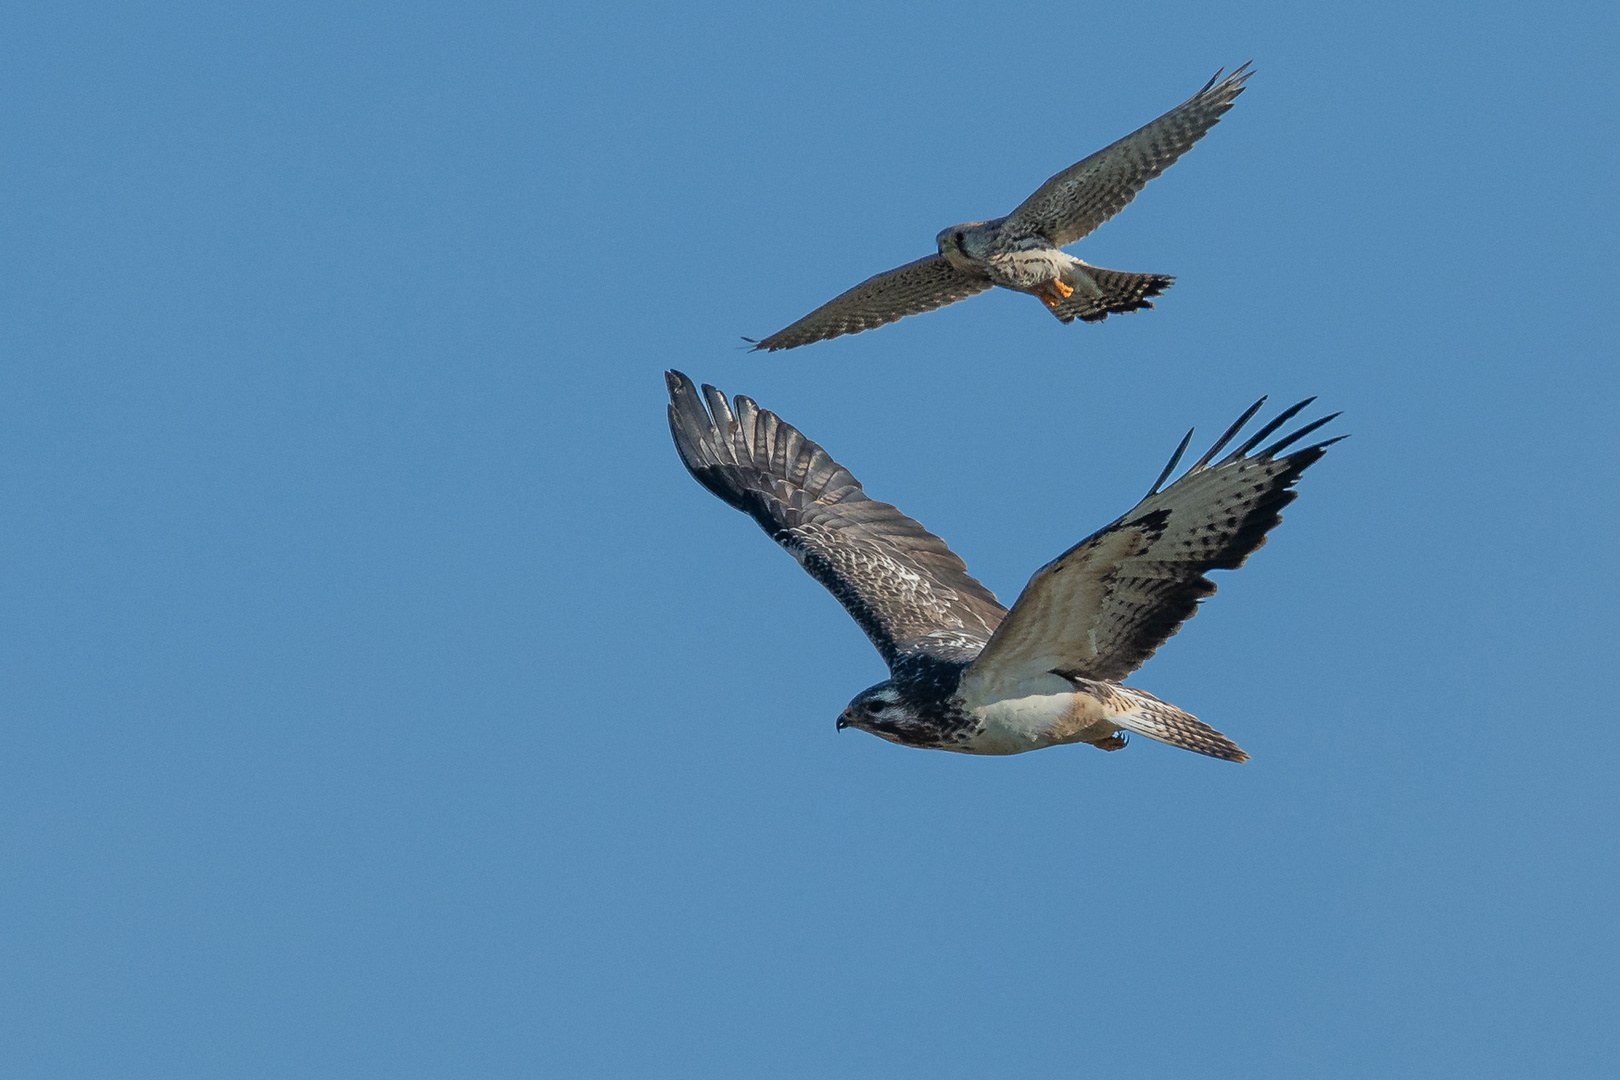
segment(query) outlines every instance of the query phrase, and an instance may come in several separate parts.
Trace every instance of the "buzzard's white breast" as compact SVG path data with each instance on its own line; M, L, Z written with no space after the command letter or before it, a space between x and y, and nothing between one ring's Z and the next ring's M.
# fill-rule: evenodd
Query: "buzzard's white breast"
M992 754L1012 754L1071 741L1081 732L1105 721L1106 712L1101 702L1087 694L1077 693L1071 683L1058 676L1047 674L1028 681L1004 697L972 709L970 713L982 722L982 731L971 741L974 752Z

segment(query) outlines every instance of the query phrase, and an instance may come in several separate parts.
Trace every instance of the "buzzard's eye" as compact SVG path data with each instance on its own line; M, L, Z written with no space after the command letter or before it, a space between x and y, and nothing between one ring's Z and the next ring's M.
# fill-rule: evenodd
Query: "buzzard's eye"
M874 716L879 714L883 711L884 705L881 701L871 700L865 703L864 708L867 713Z

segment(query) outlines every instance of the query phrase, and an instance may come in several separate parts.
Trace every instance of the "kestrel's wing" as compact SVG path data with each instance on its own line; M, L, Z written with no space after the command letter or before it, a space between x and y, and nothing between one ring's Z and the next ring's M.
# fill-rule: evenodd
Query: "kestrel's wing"
M920 651L954 655L981 647L1006 613L993 594L968 574L964 563L945 543L891 505L868 498L858 481L815 443L746 397L737 396L733 412L722 393L706 384L700 393L685 374L666 372L671 430L679 455L695 479L728 504L747 513L842 603L892 667L898 657Z
M1223 80L1219 71L1204 88L1187 101L1147 125L1052 177L1010 214L1005 227L1018 232L1038 232L1059 247L1081 239L1128 205L1149 181L1158 176L1207 133L1232 106L1251 73L1247 62Z
M988 645L964 675L963 690L971 704L1006 697L1022 682L1050 673L1117 682L1144 663L1217 588L1204 574L1213 569L1236 569L1265 542L1267 532L1281 522L1279 511L1296 497L1293 484L1336 438L1279 457L1275 455L1339 414L1312 422L1249 457L1249 452L1311 402L1311 398L1285 411L1216 464L1209 464L1262 406L1262 398L1194 465L1170 487L1160 490L1190 442L1190 431L1146 498L1128 513L1036 572Z
M959 272L940 255L934 254L870 278L778 332L754 344L754 350L781 350L865 330L911 315L937 309L991 288L991 282Z

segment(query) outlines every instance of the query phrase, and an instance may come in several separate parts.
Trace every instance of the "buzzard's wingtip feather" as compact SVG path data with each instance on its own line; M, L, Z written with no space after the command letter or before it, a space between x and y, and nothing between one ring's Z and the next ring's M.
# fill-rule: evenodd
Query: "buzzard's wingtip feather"
M1256 456L1261 459L1271 459L1279 452L1338 417L1343 412L1336 412L1306 425L1282 439L1261 450Z
M1266 424L1227 457L1222 463L1235 461L1241 458L1293 417L1317 399L1314 395L1285 410Z
M1313 444L1295 452L1297 454L1302 454L1316 452L1318 456L1327 448L1350 437L1348 433Z
M665 373L667 389L673 401L680 394L695 390L692 380L682 372L676 369L668 369Z
M1230 442L1264 405L1268 396L1262 396L1241 415L1211 447L1200 460L1193 465L1189 472L1196 471L1204 467Z
M715 434L717 429L714 420L705 406L697 388L689 377L677 370L671 369L665 373L670 400L667 410L670 427L679 454L688 470L707 486L711 486L698 474L700 470L719 463Z
M1148 497L1156 494L1182 458L1195 431L1191 427L1148 492Z

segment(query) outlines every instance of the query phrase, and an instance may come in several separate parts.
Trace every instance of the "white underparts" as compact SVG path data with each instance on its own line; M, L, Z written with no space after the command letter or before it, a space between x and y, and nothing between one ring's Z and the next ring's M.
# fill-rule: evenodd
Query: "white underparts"
M1043 685L1025 687L1029 692L1020 696L1003 698L972 711L982 723L982 730L968 745L973 752L989 754L1013 754L1059 744L1105 738L1120 727L1110 716L1111 711L1106 703L1090 694L1077 692L1067 680L1051 674L1038 681Z

